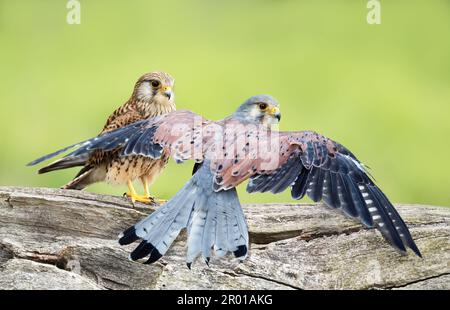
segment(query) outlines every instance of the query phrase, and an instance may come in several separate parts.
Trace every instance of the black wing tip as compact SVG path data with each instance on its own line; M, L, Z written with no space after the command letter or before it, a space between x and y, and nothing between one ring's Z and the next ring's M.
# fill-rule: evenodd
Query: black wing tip
M403 255L408 255L406 246L402 245L404 244L399 245L395 244L391 244L393 247Z
M422 259L423 259L423 257L420 251L417 247L412 246L408 246L413 252L415 255ZM395 246L395 247L401 255L406 256L408 255L408 251L405 246L405 248L404 250L399 248Z
M190 262L186 263L187 266L189 270L191 270L192 262Z
M66 147L54 152L41 157L30 162L25 166L33 166L47 160L56 156L71 149L80 145L83 143L87 142L85 141L82 142L70 145Z
M238 249L233 252L233 253L236 258L242 257L246 255L248 250L246 245L240 245L236 248Z
M373 186L374 191L378 196L380 202L385 202L385 206L389 216L389 220L398 220L402 231L395 231L398 235L401 240L402 252L406 253L407 249L405 248L410 248L418 257L423 258L422 254L415 243L407 226L395 208L390 202L383 192L377 186ZM400 235L401 232L404 235Z
M423 258L423 257L420 251L417 246L413 241L411 245L409 245L409 247L418 257Z
M136 234L136 230L134 226L131 226L131 227L127 229L121 234L119 239L118 241L120 245L126 245L130 244L139 239L139 238Z
M420 251L417 249L417 251L413 249L413 250L416 255L417 256L422 259L423 259L423 257Z
M27 166L34 166L52 157L54 156L51 156L47 155L42 157L41 157L30 162L25 165Z
M44 167L40 169L36 172L39 174L44 174L51 171L52 170L48 170L47 167Z

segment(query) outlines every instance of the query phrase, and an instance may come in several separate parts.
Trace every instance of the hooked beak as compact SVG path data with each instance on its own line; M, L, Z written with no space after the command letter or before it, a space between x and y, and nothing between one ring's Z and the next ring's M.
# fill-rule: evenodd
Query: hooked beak
M277 117L278 123L281 119L281 115L280 110L278 107L274 106L269 110L269 114L275 117L276 119Z
M281 119L281 113L278 113L274 115L277 119L279 123Z
M165 96L170 100L173 94L171 87L167 86L166 86L162 88L163 94Z

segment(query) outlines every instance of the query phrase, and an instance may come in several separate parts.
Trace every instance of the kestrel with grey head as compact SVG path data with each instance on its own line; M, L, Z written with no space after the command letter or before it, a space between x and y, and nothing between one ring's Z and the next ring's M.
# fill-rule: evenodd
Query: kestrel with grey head
M127 185L129 190L126 195L134 202L154 203L155 199L150 195L149 187L166 165L169 157L165 154L157 159L137 155L125 156L120 156L121 148L106 151L99 150L91 153L78 156L69 156L58 160L38 170L40 174L56 170L64 169L78 166L82 167L73 180L66 184L63 188L81 190L94 183L105 181L110 184L117 185ZM174 80L170 75L164 72L151 72L141 76L137 81L130 99L112 113L108 118L100 134L101 135L141 120L169 113L176 110L173 88ZM144 188L144 195L138 195L132 182L139 178ZM34 165L52 157L47 155L33 161L28 165Z
M249 237L246 221L236 190L238 185L248 179L247 192L271 192L276 194L290 188L292 198L301 199L306 195L315 202L323 201L330 208L341 211L345 215L358 221L368 228L377 228L386 241L401 253L406 255L408 247L421 258L420 251L413 239L407 226L395 208L371 177L366 168L351 151L339 143L312 131L272 131L272 125L278 123L281 118L278 102L269 95L258 95L248 99L231 115L217 122L208 120L190 111L177 111L150 119L143 120L98 137L70 146L76 149L67 156L78 156L99 150L106 151L121 146L123 156L137 154L156 159L168 152L177 162L192 160L196 162L193 175L182 189L150 215L124 231L119 237L119 244L125 245L141 240L129 257L133 260L146 259L145 263L154 263L166 253L182 229L187 230L186 261L188 268L199 255L208 265L212 255L223 256L229 251L242 261L248 255Z

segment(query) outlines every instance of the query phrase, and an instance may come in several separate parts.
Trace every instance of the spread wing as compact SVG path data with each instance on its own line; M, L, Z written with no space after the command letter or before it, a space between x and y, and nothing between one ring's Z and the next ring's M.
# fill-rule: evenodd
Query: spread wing
M384 194L374 183L363 166L350 151L341 145L314 132L284 132L279 135L279 146L266 152L266 157L273 161L272 168L267 168L267 162L259 157L255 158L248 156L231 160L219 160L215 163L217 190L226 189L237 185L246 179L251 178L247 187L247 192L266 192L279 193L290 187L293 199L301 199L306 193L314 202L323 201L329 206L336 209L340 209L348 216L358 219L367 227L377 227L388 242L402 252L406 252L406 247L411 248L419 257L421 255L411 236L407 227L394 207ZM259 141L265 141L260 136Z
M199 162L203 160L203 141L202 128L211 123L213 123L190 111L181 110L149 119L139 121L112 131L104 133L94 138L74 144L30 162L28 165L34 165L58 155L71 149L75 149L64 157L75 157L90 154L95 151L109 151L122 149L122 155L141 155L156 159L160 158L164 150L167 150L172 157L178 161L183 161L189 159L193 159Z
M122 155L144 155L155 159L160 157L164 150L178 161L193 159L197 162L202 162L207 155L211 161L211 169L214 174L214 191L230 190L250 177L247 192L268 192L279 193L290 187L293 199L301 199L306 194L315 202L322 200L330 207L340 209L348 216L358 219L368 227L376 226L387 241L402 252L406 252L406 247L410 248L420 257L420 252L413 240L406 225L391 203L383 193L374 183L362 165L351 152L341 145L314 132L290 132L274 133L255 130L243 130L231 135L224 134L219 148L226 152L219 155L215 150L216 126L228 125L226 119L222 124L209 121L190 111L177 111L172 113L135 123L68 147L36 160L29 164L35 164L73 148L77 148L66 156L78 156L98 150L108 151L122 147ZM251 141L258 142L258 146L252 145ZM229 118L228 123L238 121Z

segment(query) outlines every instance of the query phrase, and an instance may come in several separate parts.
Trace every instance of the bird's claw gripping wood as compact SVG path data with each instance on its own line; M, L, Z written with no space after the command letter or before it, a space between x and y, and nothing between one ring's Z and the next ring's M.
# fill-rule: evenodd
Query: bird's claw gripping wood
M144 187L144 197L146 197L150 199L152 204L163 204L167 202L167 200L161 199L159 199L150 195L149 188L149 184L147 180L145 178L142 182Z
M144 195L139 195L128 192L123 195L127 197L132 201L133 205L135 202L139 202L152 205L158 203L156 199L155 198L150 196L148 197Z
M145 193L144 195L138 195L133 185L131 180L130 179L127 183L129 190L126 194L125 192L124 195L130 198L133 204L137 201L137 202L141 202L146 204L150 204L152 205L158 203L157 199L156 199L149 194L147 184L144 183Z

